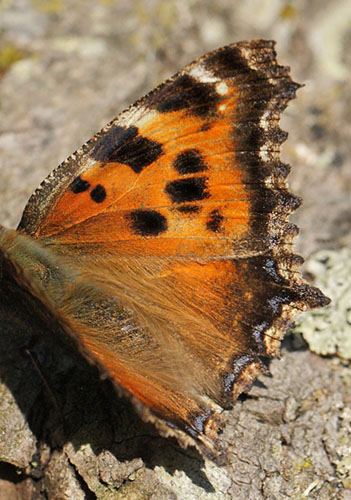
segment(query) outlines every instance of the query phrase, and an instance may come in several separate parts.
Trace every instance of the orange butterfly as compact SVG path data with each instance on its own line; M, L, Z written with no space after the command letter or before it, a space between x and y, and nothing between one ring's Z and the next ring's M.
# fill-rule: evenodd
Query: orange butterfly
M241 392L249 389L255 377L265 369L260 357L277 356L282 337L296 311L327 304L328 300L319 290L308 285L296 269L302 260L292 253L291 245L298 228L286 220L301 201L288 192L285 179L290 168L279 161L279 149L286 136L278 126L280 115L299 86L291 81L288 68L277 65L274 42L259 40L234 44L209 53L186 67L121 114L65 161L46 179L30 198L17 231L0 228L0 253L11 264L17 283L37 298L76 342L83 354L98 365L135 404L142 417L155 423L162 435L175 435L182 445L194 444L210 458L219 460L221 452L217 438L221 409L230 407Z

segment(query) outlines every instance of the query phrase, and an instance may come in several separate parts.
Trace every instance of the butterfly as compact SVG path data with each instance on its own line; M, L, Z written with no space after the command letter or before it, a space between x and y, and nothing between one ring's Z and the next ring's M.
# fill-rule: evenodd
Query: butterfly
M298 229L287 218L301 200L289 192L285 180L290 168L280 161L279 150L288 135L279 128L280 115L299 86L290 79L289 68L278 65L273 41L256 40L236 43L211 52L193 62L120 114L48 176L30 198L16 231L0 227L0 253L4 262L9 262L18 285L39 300L42 308L50 313L81 352L111 378L122 394L130 397L143 419L153 422L163 436L175 435L182 446L195 445L206 456L219 462L223 454L218 438L222 410L231 407L241 392L249 390L255 378L266 370L263 360L278 355L282 337L297 312L326 304L328 300L321 292L304 281L299 271L302 259L293 253L292 244Z

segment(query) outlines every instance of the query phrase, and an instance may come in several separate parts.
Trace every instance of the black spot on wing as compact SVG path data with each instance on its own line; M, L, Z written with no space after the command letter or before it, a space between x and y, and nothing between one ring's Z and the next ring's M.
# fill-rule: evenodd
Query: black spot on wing
M162 233L166 231L168 226L167 220L163 215L158 212L154 210L145 210L139 209L133 211L125 217L130 221L132 230L134 233L143 236L157 236Z
M188 74L184 74L179 76L174 80L166 83L151 99L149 105L156 108L159 112L164 113L186 109L195 116L204 117L215 114L218 103L221 99L212 83L204 83L198 81Z
M91 192L90 195L92 200L97 203L100 203L104 201L106 197L106 191L104 187L102 185L98 184Z
M115 125L110 128L107 133L100 138L91 155L97 160L105 163L112 162L118 162L129 166L133 169L135 173L140 173L142 169L154 162L163 154L162 145L156 141L147 138L140 135L137 127L131 126L127 128Z
M211 231L216 233L221 231L223 228L223 224L224 218L220 213L218 209L214 209L209 215L209 217L206 223L207 230Z
M188 205L184 205L177 207L177 210L178 212L187 214L196 213L200 212L201 208L197 205L190 205L186 204Z
M195 149L188 149L177 155L177 156L173 164L174 168L181 174L185 175L188 174L195 173L206 170L207 168L201 153Z
M194 177L185 179L177 180L167 183L165 190L170 197L173 203L180 203L197 201L202 200L210 196L207 190L206 181L208 180L204 177Z
M73 180L69 187L72 191L72 192L76 194L81 193L86 191L90 188L90 184L89 182L82 179L81 178L79 175L78 177Z
M249 67L248 63L242 55L240 49L232 46L233 47L225 47L213 53L214 54L207 59L206 65L214 75L220 78L231 78L239 76L251 75L252 71Z
M125 143L132 140L137 135L138 131L136 127L131 127L127 128L116 125L114 125L106 132L101 135L92 151L92 155L95 160L103 162L108 162L114 153L116 149Z

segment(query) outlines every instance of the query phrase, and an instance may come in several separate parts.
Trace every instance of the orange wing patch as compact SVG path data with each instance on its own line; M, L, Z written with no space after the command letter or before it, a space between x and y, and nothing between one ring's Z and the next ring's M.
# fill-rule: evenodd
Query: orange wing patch
M233 241L238 240L249 230L249 194L244 184L243 175L235 160L235 153L230 124L235 120L235 97L225 99L226 113L222 118L220 110L215 122L211 115L207 120L188 115L187 111L176 111L163 115L158 112L151 112L152 119L142 119L145 124L137 128L133 126L123 130L117 124L110 129L109 135L120 140L121 146L116 141L113 153L108 154L111 137L98 143L93 154L100 160L80 176L73 180L68 190L62 194L40 228L39 237L57 237L63 244L114 242L114 250L128 253L139 252L141 242L144 253L158 255L161 249L167 255L177 255L197 252L201 255L229 255L232 251ZM187 251L185 246L182 253L179 242L195 235L197 240L191 242ZM128 152L124 137L130 142L131 130L135 132L134 139L135 146L128 143ZM141 158L157 158L151 163L143 166ZM231 90L235 96L235 87Z

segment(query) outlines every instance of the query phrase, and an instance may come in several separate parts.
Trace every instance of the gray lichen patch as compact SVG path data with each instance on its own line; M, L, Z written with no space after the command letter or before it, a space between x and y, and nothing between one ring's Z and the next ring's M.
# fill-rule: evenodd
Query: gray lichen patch
M332 301L328 307L312 311L303 315L297 324L296 331L301 332L304 338L309 345L310 349L318 354L325 355L336 354L345 359L351 359L351 249L343 248L339 250L322 250L313 255L306 265L306 271L315 277L314 284L320 288Z

